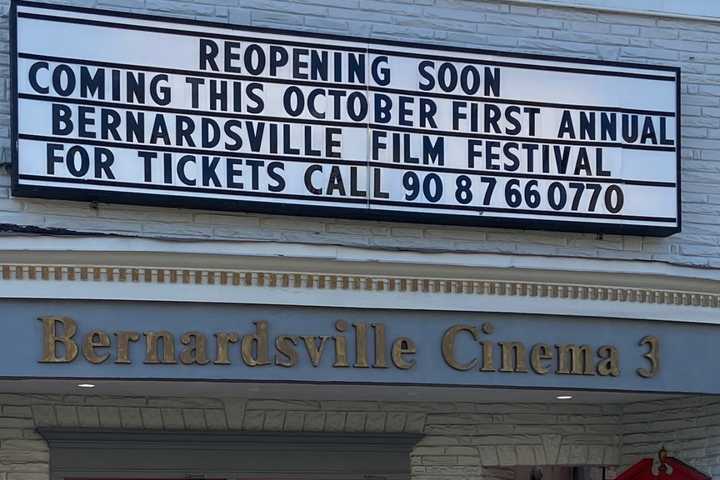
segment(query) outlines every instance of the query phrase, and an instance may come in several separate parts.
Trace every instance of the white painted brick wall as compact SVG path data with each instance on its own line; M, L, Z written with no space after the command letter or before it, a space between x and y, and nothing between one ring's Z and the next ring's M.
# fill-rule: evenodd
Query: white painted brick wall
M0 395L0 478L22 480L47 479L47 447L33 429L38 426L147 430L240 431L372 432L408 432L425 434L410 458L413 479L437 480L450 478L512 480L512 475L505 467L517 465L568 465L572 464L613 465L619 463L620 447L619 425L621 409L617 406L522 404L490 404L411 402L255 400L207 398L167 398L21 395Z
M665 239L452 227L241 214L233 215L184 210L130 207L9 198L9 177L0 175L0 223L59 228L91 233L198 239L285 241L431 251L494 252L661 261L720 269L720 23L604 13L596 11L516 5L501 1L460 0L58 0L63 3L233 23L477 47L612 60L678 65L683 68L683 195L684 233ZM0 20L0 158L9 159L8 48L7 16ZM0 0L6 8L10 0Z
M80 427L84 428L217 431L396 432L424 433L424 437L411 455L411 471L415 480L472 479L513 480L510 466L561 465L627 466L641 458L654 456L663 444L671 454L720 479L720 398L696 397L623 405L438 403L420 402L249 400L234 398L183 398L17 395L0 395L0 478L4 480L46 480L48 472L48 447L33 429L38 426Z
M720 397L690 397L680 401L662 401L630 405L624 408L622 434L623 443L621 461L621 465L629 465L644 457L655 457L661 446L665 446L671 455L690 463L697 468L715 478L720 478Z

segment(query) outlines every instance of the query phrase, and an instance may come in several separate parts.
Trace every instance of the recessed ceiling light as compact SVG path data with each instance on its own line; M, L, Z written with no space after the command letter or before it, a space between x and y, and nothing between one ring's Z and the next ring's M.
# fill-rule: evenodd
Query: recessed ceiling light
M555 399L560 400L569 400L573 399L573 396L571 395L559 395L555 397L557 398Z
M95 384L87 383L81 383L77 385L77 387L82 388L94 388L95 386Z

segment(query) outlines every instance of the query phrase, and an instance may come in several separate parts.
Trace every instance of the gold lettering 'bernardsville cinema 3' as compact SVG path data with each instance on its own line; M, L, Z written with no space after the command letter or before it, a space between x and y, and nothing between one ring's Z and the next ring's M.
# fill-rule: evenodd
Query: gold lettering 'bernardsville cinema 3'
M415 365L416 344L408 337L399 337L388 343L384 324L350 323L340 319L334 323L335 334L331 336L323 335L277 335L272 340L274 351L270 347L269 325L267 321L253 321L254 332L247 334L226 331L213 333L210 341L207 334L197 331L184 332L178 337L168 331L124 331L108 332L96 329L88 331L85 335L78 335L78 322L68 317L47 316L38 318L43 324L43 352L40 363L66 363L75 361L80 355L89 363L101 364L111 360L111 351L114 345L114 364L131 364L136 360L131 357L131 344L140 342L145 344L144 364L231 365L235 357L248 367L276 366L290 368L308 360L314 367L320 366L324 356L333 355L332 368L387 368L391 365L401 370L412 369ZM349 358L348 337L355 337L354 358ZM374 357L370 357L368 338L372 332ZM211 355L209 343L214 343Z
M281 334L271 338L269 322L263 320L253 322L253 332L244 334L230 331L215 332L210 335L197 331L189 331L176 335L166 330L131 331L123 330L112 332L95 329L80 333L78 322L66 316L45 316L38 319L42 324L42 355L39 362L45 364L71 363L82 359L91 364L130 364L141 361L150 365L231 365L235 363L250 367L295 367L308 363L314 367L328 365L334 368L362 368L411 370L418 367L418 348L415 340L402 336L389 340L385 324L335 321L333 335ZM530 345L517 341L490 339L495 332L494 324L487 322L479 326L458 324L446 329L438 338L442 362L455 371L487 373L522 373L616 377L621 374L620 351L613 345L604 345L596 348L586 344L560 344L538 343ZM649 335L639 342L647 351L642 355L649 367L635 370L641 378L653 378L659 370L659 339ZM142 359L132 357L133 344L145 349ZM465 349L459 347L460 342L465 342Z

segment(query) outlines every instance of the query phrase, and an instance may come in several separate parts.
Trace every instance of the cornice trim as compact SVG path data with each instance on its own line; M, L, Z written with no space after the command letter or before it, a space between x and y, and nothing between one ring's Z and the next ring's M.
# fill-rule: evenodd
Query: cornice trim
M276 242L176 242L136 239L32 237L7 237L0 252L0 297L43 301L64 300L211 303L376 309L506 313L617 318L720 324L720 271L647 261L532 256L528 255L423 252Z
M147 267L264 269L302 271L315 270L339 273L404 274L410 272L414 275L424 277L429 275L450 278L467 277L476 278L481 271L495 270L489 276L493 278L527 280L530 273L537 272L542 280L581 275L590 279L588 283L624 286L677 289L711 293L719 291L720 270L656 261L624 260L613 258L550 256L518 254L446 252L427 252L407 250L387 250L376 248L286 242L250 241L235 242L221 241L169 241L156 239L77 237L23 236L3 237L3 247L0 251L0 264L32 264L103 265Z
M166 268L96 265L6 264L0 266L1 283L17 281L116 283L134 284L141 288L143 284L192 285L231 287L256 287L268 289L283 289L334 290L372 292L425 293L452 295L473 295L542 298L685 306L719 309L720 305L720 294L713 294L679 290L592 285L579 283L564 283L462 278L444 278L308 272L186 268Z

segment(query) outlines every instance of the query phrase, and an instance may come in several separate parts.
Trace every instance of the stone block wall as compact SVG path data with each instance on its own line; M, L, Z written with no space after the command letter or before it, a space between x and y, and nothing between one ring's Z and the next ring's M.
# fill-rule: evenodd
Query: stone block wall
M683 400L661 401L634 404L624 407L623 412L621 465L629 465L641 458L656 457L660 447L664 445L671 455L689 463L704 472L716 478L720 477L720 397L689 397Z
M594 405L562 403L542 404L508 403L501 404L473 403L338 401L251 400L235 398L134 397L18 395L4 394L0 399L0 480L48 480L48 445L34 430L37 426L50 427L163 431L243 431L356 433L361 432L421 433L425 435L411 455L412 478L417 480L474 479L512 480L511 466L558 465L591 465L623 468L644 457L654 457L663 444L673 455L720 479L720 399L713 397L690 397L645 403Z
M511 480L513 474L505 468L516 465L617 465L620 457L620 406L606 406L545 404L484 404L462 403L338 401L248 400L234 398L126 397L17 395L0 395L0 480L46 480L48 473L48 452L46 443L34 430L36 426L51 427L164 431L243 431L356 433L361 432L424 433L423 437L410 458L413 479L430 480L455 478Z

